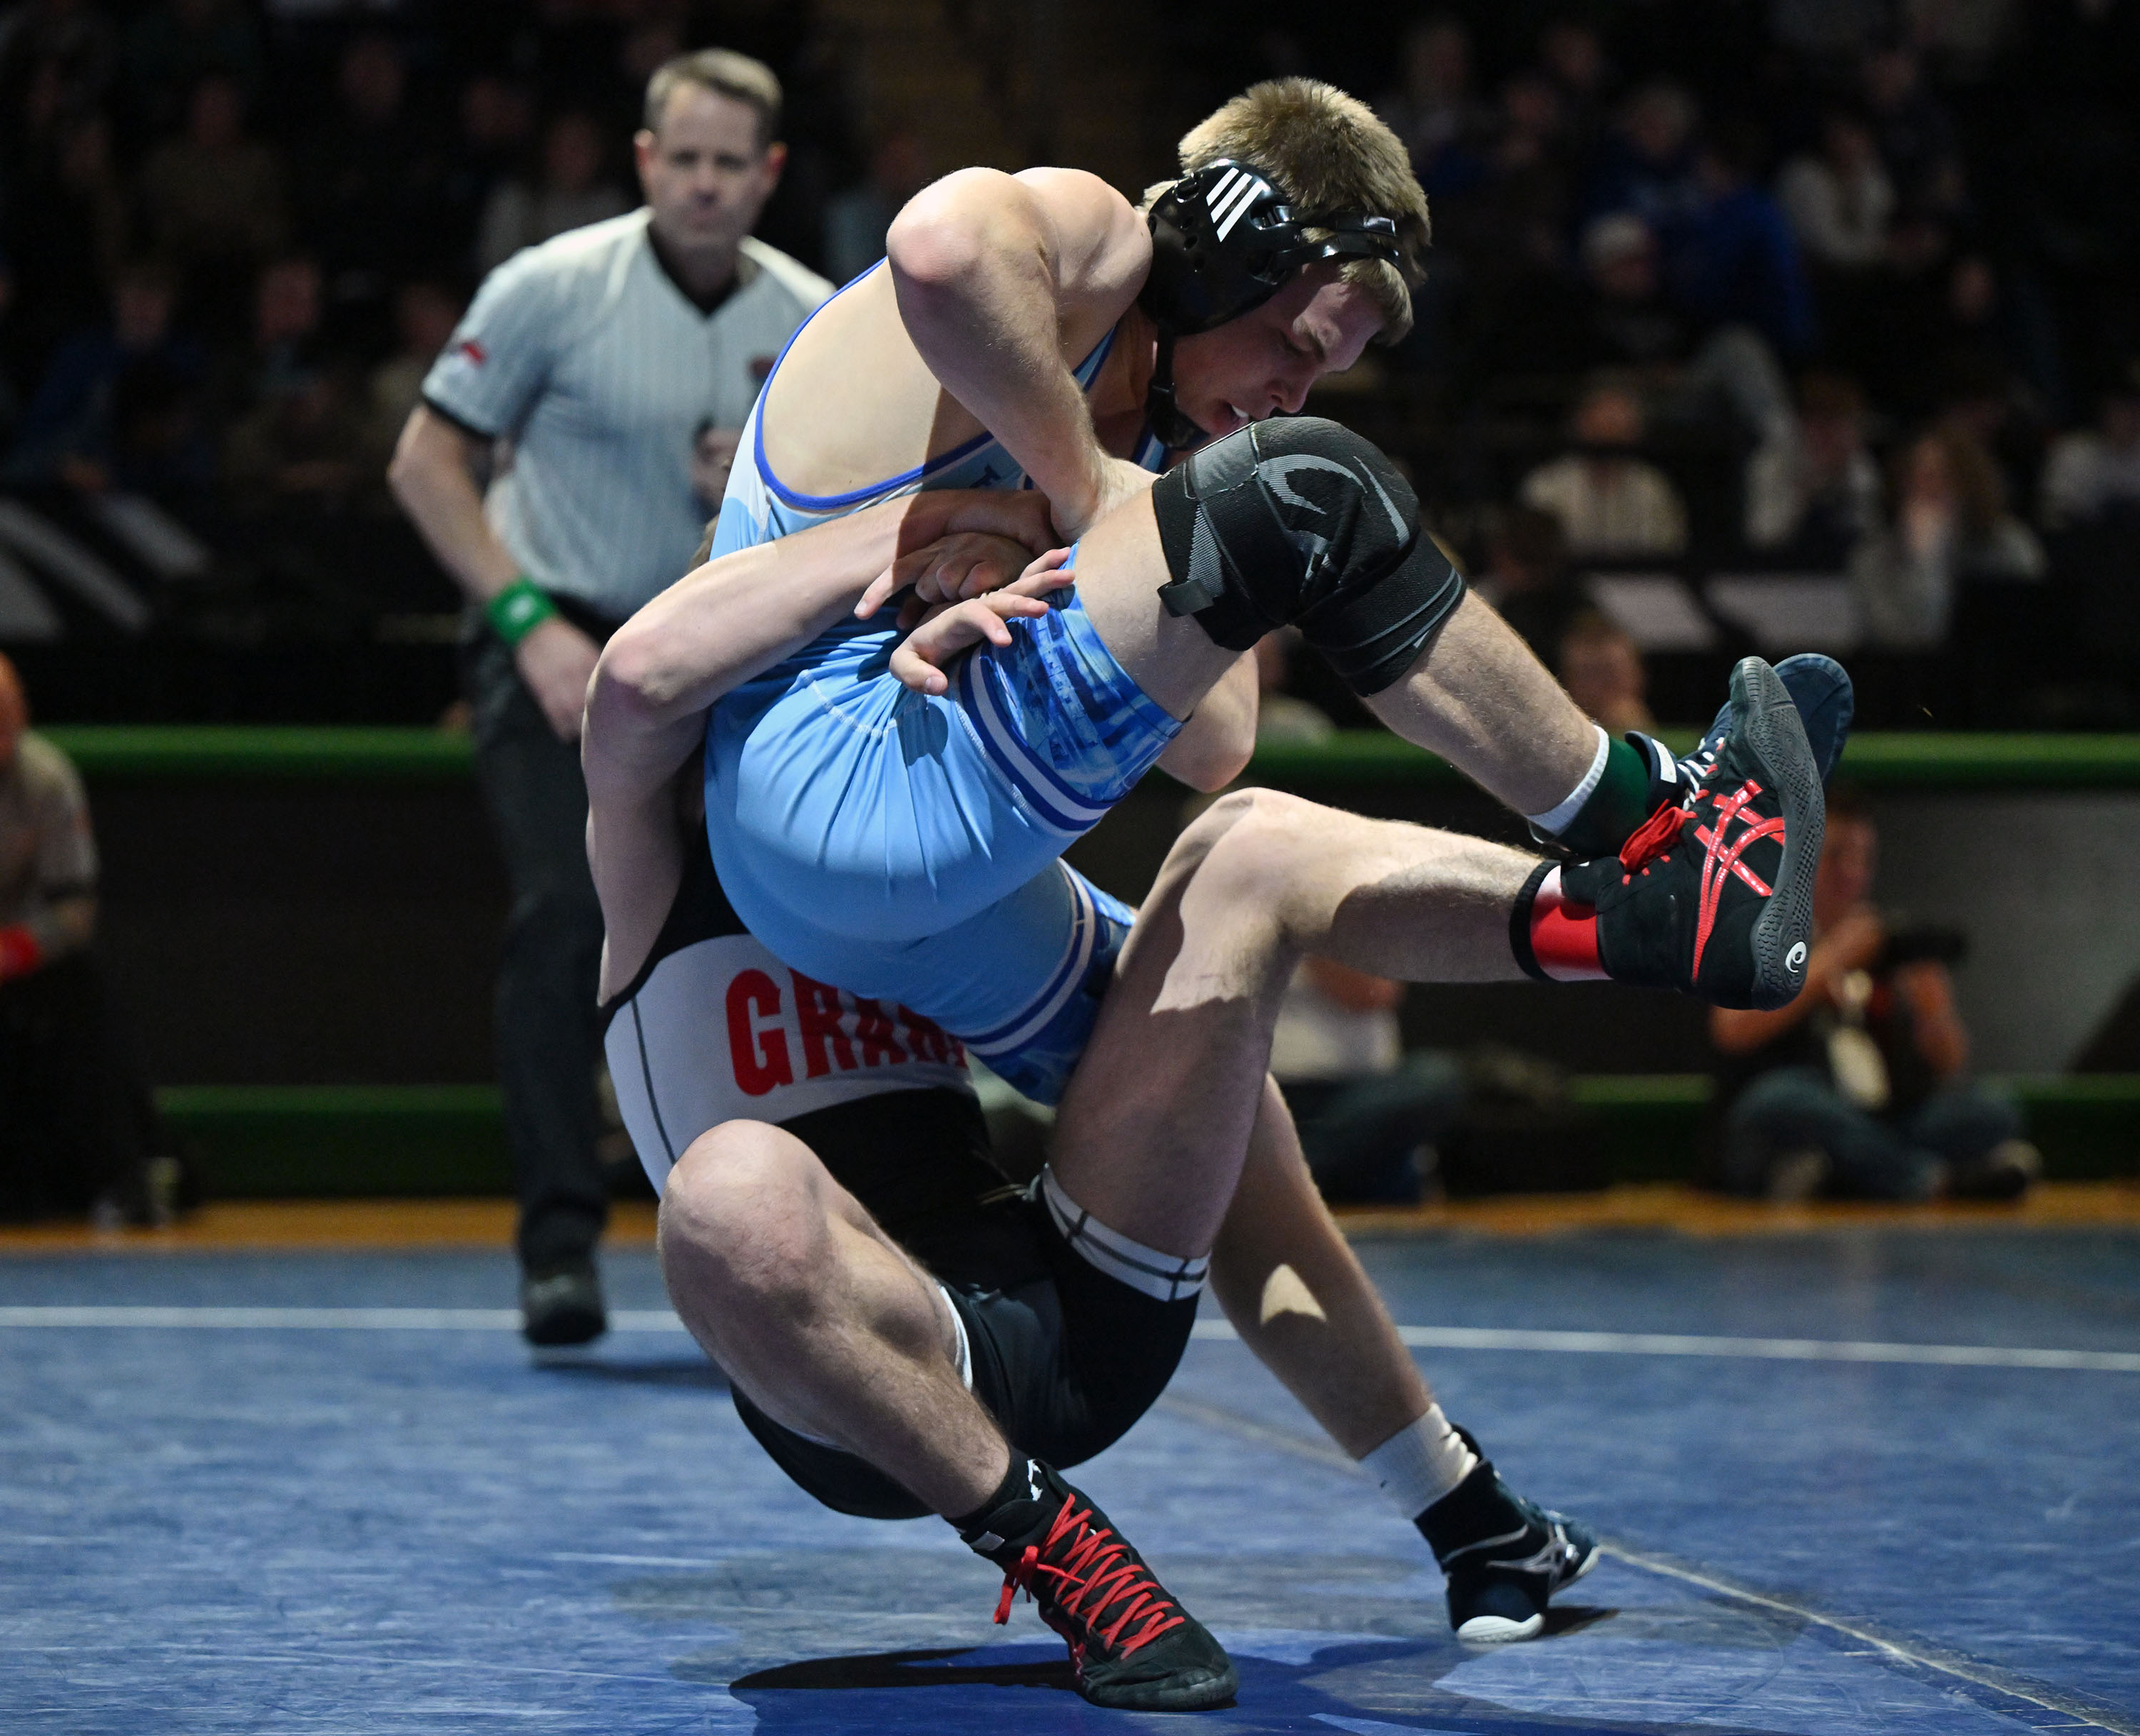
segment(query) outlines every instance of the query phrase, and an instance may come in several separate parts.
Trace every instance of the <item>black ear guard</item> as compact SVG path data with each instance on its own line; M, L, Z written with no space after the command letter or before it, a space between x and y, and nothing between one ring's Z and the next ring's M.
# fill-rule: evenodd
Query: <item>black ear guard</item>
M1148 215L1154 257L1139 302L1160 330L1159 356L1147 405L1154 432L1171 447L1194 445L1208 436L1174 404L1171 365L1173 341L1180 336L1208 331L1248 313L1274 296L1297 272L1312 263L1335 258L1372 258L1398 264L1402 256L1393 219L1352 211L1300 216L1271 177L1253 165L1222 159L1183 178L1156 201ZM1327 232L1312 241L1303 234L1309 228Z

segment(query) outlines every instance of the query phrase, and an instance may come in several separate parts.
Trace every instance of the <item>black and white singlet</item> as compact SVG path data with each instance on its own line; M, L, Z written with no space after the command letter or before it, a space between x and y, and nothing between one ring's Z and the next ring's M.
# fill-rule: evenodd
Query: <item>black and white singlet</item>
M788 969L743 927L717 880L703 827L688 830L683 878L667 919L645 964L629 986L602 1009L606 1052L622 1119L657 1194L683 1151L708 1129L739 1117L783 1124L841 1106L907 1091L950 1091L973 1097L964 1048L938 1026L906 1009L854 996Z

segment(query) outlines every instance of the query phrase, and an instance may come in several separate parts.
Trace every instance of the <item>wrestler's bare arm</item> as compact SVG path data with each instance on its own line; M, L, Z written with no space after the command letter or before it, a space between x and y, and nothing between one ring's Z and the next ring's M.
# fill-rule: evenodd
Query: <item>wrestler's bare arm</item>
M724 694L805 645L853 609L872 581L888 571L930 597L1001 584L1023 566L1025 552L1046 544L1046 503L1031 493L945 492L908 497L705 563L655 598L613 635L589 684L581 748L589 797L588 853L607 932L601 992L605 998L630 980L656 937L680 880L681 864L674 799L675 777L702 741L706 711Z
M1259 688L1253 653L1246 655L1205 695L1156 763L1162 770L1190 788L1209 793L1223 789L1244 772L1254 752L1259 704Z
M947 176L908 203L886 237L890 270L905 328L935 379L1001 443L1053 503L1059 529L1073 539L1128 488L1141 485L1102 449L1071 365L1104 336L1131 305L1148 271L1151 249L1146 223L1126 199L1098 178L1077 170L1040 168L1014 175L976 168Z

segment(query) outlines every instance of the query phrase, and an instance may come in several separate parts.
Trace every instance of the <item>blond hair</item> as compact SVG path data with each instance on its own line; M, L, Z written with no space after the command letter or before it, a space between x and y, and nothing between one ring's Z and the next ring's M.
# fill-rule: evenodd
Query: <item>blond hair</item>
M658 134L671 96L685 84L702 88L753 108L758 116L758 143L761 151L778 137L782 123L783 91L778 76L763 62L730 50L708 48L675 56L655 70L646 88L643 120L645 131Z
M1390 218L1396 224L1401 262L1351 258L1342 266L1341 279L1364 289L1384 317L1381 341L1397 342L1412 326L1411 290L1426 278L1422 256L1431 238L1426 198L1412 171L1404 145L1366 105L1330 84L1291 76L1256 84L1225 104L1181 138L1178 151L1185 175L1225 158L1264 169L1284 190L1297 213L1308 216L1345 211ZM1329 233L1310 227L1303 233L1312 240ZM1164 188L1147 194L1147 205Z

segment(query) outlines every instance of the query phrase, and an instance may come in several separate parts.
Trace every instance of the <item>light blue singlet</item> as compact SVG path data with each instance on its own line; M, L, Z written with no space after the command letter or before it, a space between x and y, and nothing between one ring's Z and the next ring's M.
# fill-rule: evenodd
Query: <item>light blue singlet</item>
M1012 622L1013 645L976 650L953 667L950 692L934 699L907 691L887 669L897 631L888 620L845 623L722 699L709 719L706 763L707 825L721 885L752 934L794 969L861 995L900 1003L938 1022L1021 1091L1053 1102L1082 1047L1132 912L1059 861L1062 851L1126 792L1180 728L1116 664L1072 590L1043 618ZM768 463L762 428L771 375L750 415L712 545L717 557L919 489L1029 487L1018 463L985 433L899 477L836 496L806 496L783 487ZM1088 390L1112 349L1112 333L1075 371ZM1138 461L1156 470L1165 452L1147 434Z

